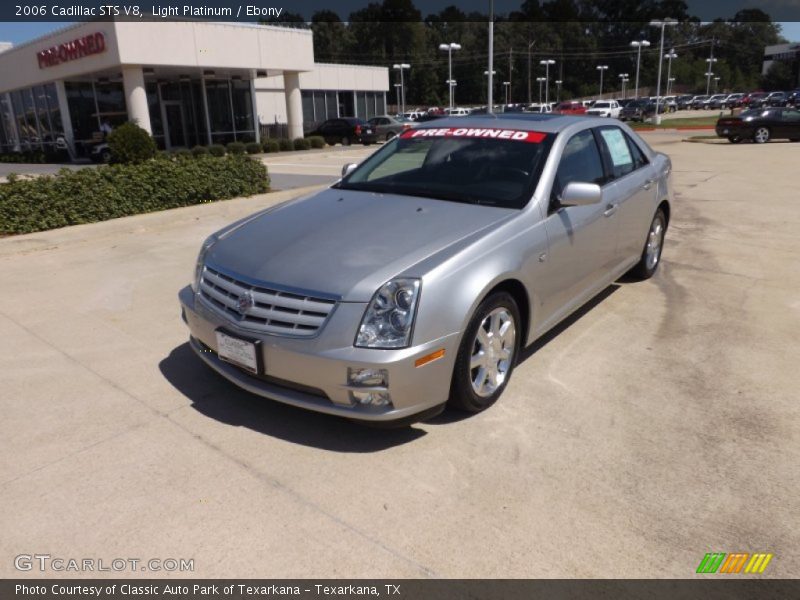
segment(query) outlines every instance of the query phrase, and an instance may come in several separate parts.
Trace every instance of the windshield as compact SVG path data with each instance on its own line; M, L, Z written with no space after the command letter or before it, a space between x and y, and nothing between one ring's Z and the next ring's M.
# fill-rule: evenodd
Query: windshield
M470 128L418 129L407 131L372 156L334 187L338 189L345 189L434 198L451 201L514 208L524 208L532 195L552 142L553 135L522 130Z
M596 102L593 106L593 108L606 108L610 107L610 103L608 102Z

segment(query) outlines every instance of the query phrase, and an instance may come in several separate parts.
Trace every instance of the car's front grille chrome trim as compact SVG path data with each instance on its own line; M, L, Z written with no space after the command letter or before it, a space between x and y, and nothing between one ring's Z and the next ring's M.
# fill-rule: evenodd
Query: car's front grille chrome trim
M199 295L206 303L227 318L235 320L241 327L264 333L305 337L311 337L317 334L323 327L336 305L335 300L276 289L265 284L259 285L247 282L204 264L199 289Z

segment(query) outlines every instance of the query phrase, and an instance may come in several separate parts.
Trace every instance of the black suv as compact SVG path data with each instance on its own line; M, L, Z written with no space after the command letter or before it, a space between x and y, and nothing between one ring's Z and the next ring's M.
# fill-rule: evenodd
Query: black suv
M371 125L359 118L351 117L344 117L326 120L314 131L308 134L310 136L320 136L324 138L327 144L332 145L339 143L345 146L355 143L361 143L364 145L369 145L377 141L377 134Z

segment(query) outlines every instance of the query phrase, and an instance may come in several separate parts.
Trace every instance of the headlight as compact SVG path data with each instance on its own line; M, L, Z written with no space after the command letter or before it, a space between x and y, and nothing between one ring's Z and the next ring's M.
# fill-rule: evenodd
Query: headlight
M375 294L365 312L356 337L355 346L369 348L400 348L407 347L410 343L420 287L420 279L412 279L400 278L391 280L382 286Z
M218 240L216 234L213 234L204 241L202 245L196 261L193 283L192 288L195 293L199 291L200 280L206 255L209 250Z

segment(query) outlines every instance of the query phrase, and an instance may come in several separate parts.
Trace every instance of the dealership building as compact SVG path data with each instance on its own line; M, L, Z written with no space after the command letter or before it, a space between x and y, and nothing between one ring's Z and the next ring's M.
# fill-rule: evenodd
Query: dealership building
M314 63L312 31L305 29L250 24L191 21L139 22L121 21L91 21L65 27L43 37L12 47L0 43L0 152L50 149L62 138L78 156L112 128L130 119L153 134L160 148L169 149L235 141L260 141L261 129L278 124L290 138L302 137L304 132L327 118L354 116L366 119L385 113L389 79L388 68Z

